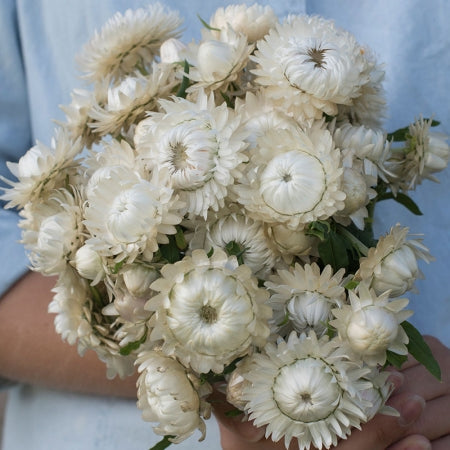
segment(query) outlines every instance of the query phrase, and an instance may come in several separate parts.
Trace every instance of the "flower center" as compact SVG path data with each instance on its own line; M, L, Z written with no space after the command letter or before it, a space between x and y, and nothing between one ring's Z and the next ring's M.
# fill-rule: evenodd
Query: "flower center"
M309 48L307 51L307 56L310 58L305 61L308 62L314 63L314 68L324 68L326 64L325 58L325 54L328 49L324 49L315 47L313 48Z
M307 359L297 360L292 364L281 368L273 386L273 397L281 412L293 420L306 423L319 421L328 417L336 408L339 404L341 397L341 390L329 366L322 361L312 358L305 358Z
M200 317L202 321L208 324L211 324L216 322L218 318L218 316L217 312L215 308L209 305L204 305L200 310Z
M188 166L188 156L186 152L187 148L184 144L180 142L177 142L171 145L172 153L172 157L171 161L173 165L176 169L181 170L186 169Z

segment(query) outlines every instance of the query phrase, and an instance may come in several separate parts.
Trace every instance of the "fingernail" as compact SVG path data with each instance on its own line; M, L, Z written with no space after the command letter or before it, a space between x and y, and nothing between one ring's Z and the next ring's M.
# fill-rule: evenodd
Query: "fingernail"
M428 442L419 442L407 446L405 449L406 450L432 450L432 447L430 443Z
M404 375L401 373L396 371L392 371L388 378L388 382L391 383L393 391L394 390L398 388L403 384L404 380Z
M406 427L412 424L419 418L423 411L425 407L425 400L421 396L415 395L410 395L397 409L399 410L400 416L398 419L399 425Z

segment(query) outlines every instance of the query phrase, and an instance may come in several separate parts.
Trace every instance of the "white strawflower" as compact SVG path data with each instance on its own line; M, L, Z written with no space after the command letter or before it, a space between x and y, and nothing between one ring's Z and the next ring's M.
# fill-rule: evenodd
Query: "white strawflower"
M197 377L185 369L180 363L156 350L140 353L136 361L140 375L137 382L138 394L138 406L142 411L142 416L145 421L160 423L152 429L159 435L170 436L170 442L179 443L192 435L197 428L202 432L201 440L205 438L206 426L202 418L210 418L210 406L204 399L212 390L208 383L201 383Z
M207 229L205 251L213 247L219 247L225 249L232 244L241 250L241 254L242 262L252 269L252 273L262 275L270 271L274 265L276 257L270 246L262 222L255 221L241 213L231 213L212 222L210 220L206 225Z
M369 289L365 283L361 282L358 286L357 293L349 291L350 304L332 310L333 315L337 318L329 323L336 328L340 338L349 344L352 350L370 366L383 365L386 361L386 351L388 350L405 356L408 352L406 345L409 339L400 324L412 315L412 311L404 309L410 301L405 298L389 300L389 292L377 296L374 291Z
M3 189L4 193L0 198L7 202L5 208L12 208L14 207L23 208L27 202L37 202L39 197L43 198L49 195L52 189L63 187L67 181L67 177L75 171L78 164L74 159L82 150L81 140L72 141L69 137L67 129L62 128L57 128L50 147L45 146L39 142L25 153L20 159L18 163L7 162L7 165L12 174L17 178L17 181L12 181L2 177L0 179L10 185L11 189Z
M85 244L76 251L74 259L72 263L78 272L82 277L92 281L92 284L95 285L105 277L105 265L103 259L98 252L93 249L91 245Z
M252 358L253 362L249 372L244 372L244 376L250 383L244 390L244 399L247 400L246 410L256 426L266 426L266 437L271 436L273 441L278 441L283 438L287 449L292 439L297 439L299 450L309 449L313 445L317 448L328 448L337 444L338 438L346 438L352 427L360 427L360 423L366 420L358 394L372 385L363 379L369 369L360 369L339 350L339 343L336 339L329 341L326 335L318 340L313 331L309 335L303 334L299 337L293 331L287 341L281 340L277 345L267 344L264 354L255 354Z
M150 296L151 291L150 286L159 276L159 272L156 268L143 264L135 263L137 264L128 265L121 270L121 274L126 287L131 294L137 297L142 297Z
M243 152L245 148L244 135L240 126L240 119L223 102L219 107L215 107L213 95L208 96L200 92L196 104L181 98L175 98L171 101L160 101L163 113L150 113L148 118L140 122L136 129L135 138L136 149L151 170L167 169L170 173L171 185L186 205L182 212L206 217L209 209L216 211L224 205L224 200L227 196L229 186L233 184L236 177L240 175L239 165L247 159Z
M449 160L450 152L450 148L447 142L448 136L442 133L434 132L430 131L432 119L425 120L421 117L409 126L408 138L405 143L405 149L394 149L392 159L388 164L388 168L391 167L395 174L396 178L392 180L392 185L394 192L399 189L404 191L413 190L426 179L438 182L438 180L433 174L441 171L446 168Z
M417 259L422 259L428 263L433 259L429 252L428 248L422 244L422 239L408 239L409 233L409 229L398 224L391 228L389 233L381 237L375 247L370 248L367 256L360 259L360 267L356 274L356 278L367 282L370 286L379 295L390 289L390 297L397 297L402 295L409 290L413 289L415 280L423 276L418 266Z
M270 87L270 94L275 98L282 98L289 104L309 105L311 112L305 111L306 117L320 117L321 111L334 116L337 112L336 104L351 104L354 98L360 95L361 86L367 82L367 76L364 72L367 64L361 48L351 34L335 27L333 22L314 16L289 16L287 20L270 31L268 35L257 43L257 50L252 58L259 66L252 72L257 76L256 82L264 86ZM320 111L318 115L314 110Z
M319 335L326 333L328 321L332 318L331 310L337 306L341 306L345 300L345 290L341 285L345 270L341 269L334 274L331 266L327 265L322 272L316 263L301 265L297 263L289 270L278 270L276 275L264 284L271 291L270 304L274 311L274 315L271 321L274 332L286 337L292 329L299 333L306 332L312 329Z
M87 80L98 82L104 79L115 81L130 73L134 72L137 68L144 68L151 64L162 42L170 38L179 36L182 21L177 12L173 12L159 3L154 3L145 8L134 10L129 9L123 14L118 12L103 26L100 32L96 32L92 38L84 47L79 59L79 64Z
M175 356L185 365L200 373L212 371L219 373L236 358L250 353L255 345L260 346L264 344L269 334L268 321L272 311L265 304L269 294L266 290L258 287L257 279L251 275L251 271L246 265L239 265L235 256L229 257L221 249L215 249L210 259L204 250L194 250L191 257L186 257L174 264L166 264L161 271L161 277L152 284L151 288L161 293L149 300L145 308L155 312L149 323L154 328L150 338L155 341L163 340L162 350L165 354Z
M326 219L344 207L345 195L340 189L342 171L339 151L334 146L330 133L316 122L311 128L304 130L296 128L268 132L258 141L259 147L254 151L246 173L240 184L234 187L238 202L244 206L250 216L271 224L281 223L292 229L297 229L314 220Z
M160 59L163 64L172 64L181 62L184 58L184 54L186 50L186 46L183 42L179 40L174 38L170 38L162 43L160 49Z
M141 252L146 260L151 261L153 254L158 248L158 243L168 243L167 234L176 234L175 225L179 223L182 217L177 213L178 205L169 184L168 174L164 169L153 175L150 181L142 178L134 171L122 166L110 166L96 171L89 181L87 192L87 205L85 209L85 225L92 237L86 241L103 256L114 256L120 261L125 259L131 263Z
M55 330L71 345L77 343L78 352L82 357L88 349L94 350L101 361L105 362L107 369L106 375L110 379L118 375L123 378L132 374L134 370L133 363L135 356L121 356L119 344L114 337L116 329L109 319L103 315L102 310L109 302L106 293L101 285L96 288L90 287L88 281L78 276L76 272L69 269L61 274L53 291L55 295L49 305L49 312L56 314L55 321Z
M224 8L219 7L211 18L209 23L210 27L217 29L225 29L230 25L235 32L247 35L248 42L252 43L264 37L278 22L276 15L271 7L260 5L256 3L250 6L244 5L230 5ZM215 30L211 30L213 35L219 34Z
M27 208L20 214L26 219L20 222L20 226L23 230L21 241L24 245L33 269L46 275L56 275L65 270L83 240L82 232L83 228L82 221L81 199L77 193L73 194L65 189L54 190L45 202L38 203L31 208Z
M148 75L144 76L137 73L123 79L120 84L109 88L107 102L104 104L96 104L89 112L90 121L89 125L95 133L101 136L109 135L116 137L125 131L126 132L135 124L145 117L146 112L157 109L158 101L162 98L166 98L171 94L174 87L178 82L173 75L174 73L171 67L164 65L152 64L152 72Z
M187 92L192 93L203 89L208 92L221 88L238 79L242 71L248 62L249 55L254 48L248 44L246 36L239 34L228 28L220 32L221 36L217 39L206 39L197 45L191 45L189 49L188 61L192 66L187 76L195 82L188 88Z

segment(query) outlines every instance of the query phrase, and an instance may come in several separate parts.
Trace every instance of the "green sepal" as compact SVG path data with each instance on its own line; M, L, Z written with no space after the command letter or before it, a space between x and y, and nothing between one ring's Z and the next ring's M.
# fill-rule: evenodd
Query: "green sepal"
M128 356L132 351L137 350L140 346L145 341L147 337L148 330L147 328L145 332L143 335L139 340L131 342L126 345L119 350L120 355L124 356Z
M396 201L400 204L407 208L412 213L419 216L423 214L416 203L409 196L405 194L400 192L395 195L391 192L380 195L377 199L379 201L384 201L382 200L392 199Z
M172 445L172 442L168 439L172 439L176 437L175 436L167 435L169 436L164 436L164 438L148 450L163 450Z
M125 260L122 260L114 265L114 266L111 270L112 274L117 274L123 266L125 262Z
M226 244L225 249L228 255L231 256L236 256L237 260L240 265L244 264L243 255L247 249L234 241L231 241Z
M405 321L400 324L405 331L409 339L407 346L409 353L431 373L436 378L441 382L441 370L438 362L434 357L430 348L419 331L410 323Z

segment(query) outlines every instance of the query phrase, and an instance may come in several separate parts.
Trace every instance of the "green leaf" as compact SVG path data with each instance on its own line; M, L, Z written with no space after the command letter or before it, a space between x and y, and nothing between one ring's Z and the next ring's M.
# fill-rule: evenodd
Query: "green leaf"
M389 133L387 135L387 140L391 140L395 142L401 142L406 141L409 133L409 125L405 127L401 128L394 131L395 132Z
M179 250L177 246L175 237L171 234L169 237L169 243L160 245L160 251L162 256L166 261L170 263L174 263L180 260L181 259L181 255Z
M347 284L343 287L347 290L353 290L358 286L360 282L353 279L346 283Z
M243 411L240 410L236 408L225 412L225 416L228 417L235 417L239 416L243 414Z
M172 442L168 440L171 439L175 438L175 436L173 436L167 435L169 436L164 436L164 438L155 445L149 449L152 450L163 450L170 446L172 443Z
M310 223L305 233L308 235L314 236L318 238L322 241L326 240L331 230L331 227L329 222L325 221L317 221Z
M231 241L226 244L225 249L229 256L233 256L232 255L236 256L239 264L244 264L243 257L243 255L247 249L241 245L234 241Z
M203 26L209 30L215 31L219 31L220 32L221 30L217 28L211 27L205 20L204 21L198 13L197 15L198 19L200 20Z
M441 370L438 363L434 357L430 348L420 333L411 323L405 321L401 323L401 325L408 336L409 342L407 346L409 353L431 373L435 377L440 381L441 379Z
M340 235L333 231L331 231L328 239L324 241L319 243L318 248L320 257L324 265L331 265L335 271L343 267L347 267L349 263L347 251L346 242L344 238Z
M188 88L190 80L189 79L186 75L184 75L182 81L176 94L177 97L186 98L186 89ZM187 60L185 60L184 63L184 72L189 75L189 64Z
M407 355L400 355L391 351L388 350L386 353L386 360L388 364L400 369L402 365L406 362L408 358Z
M124 264L125 262L125 260L124 260L115 264L111 271L113 275L114 274L117 274L120 270Z
M435 127L440 125L440 122L435 120L432 120L431 125L431 127Z
M178 249L183 250L187 249L187 245L185 237L182 229L180 228L182 227L177 227L177 231L175 235L175 241L178 248Z
M382 200L392 199L396 201L400 204L404 206L411 212L416 215L423 215L417 204L406 194L400 192L395 195L391 192L379 196L378 201L384 201Z
M148 329L147 328L144 334L139 340L132 342L129 343L123 347L119 350L120 355L125 356L129 355L133 351L138 349L142 343L146 340L148 331Z

